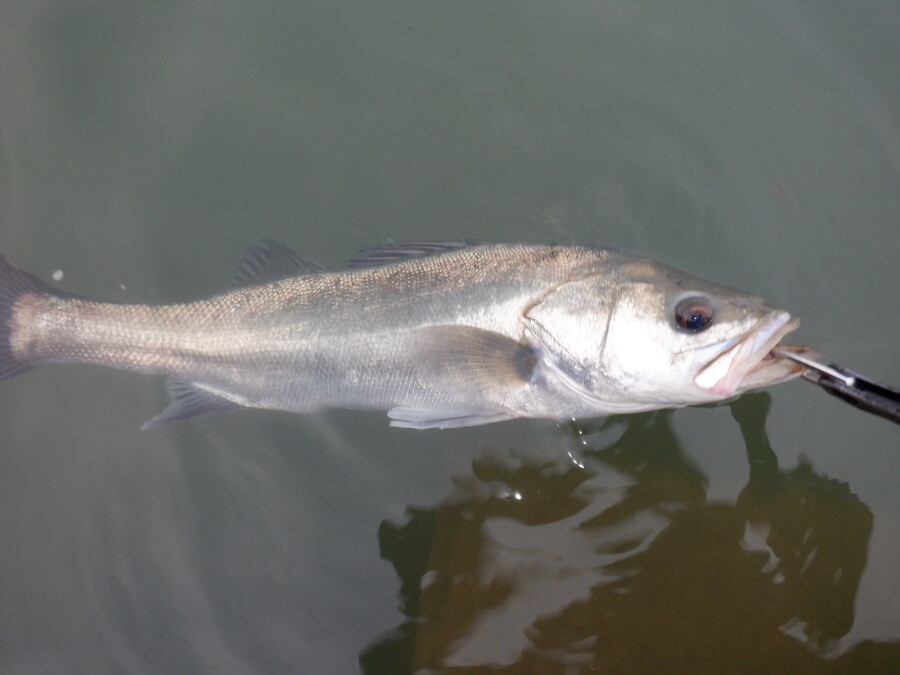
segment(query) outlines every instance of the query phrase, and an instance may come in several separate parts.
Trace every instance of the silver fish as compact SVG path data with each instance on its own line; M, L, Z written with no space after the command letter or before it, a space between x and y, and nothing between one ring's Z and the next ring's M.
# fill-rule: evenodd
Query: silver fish
M646 257L618 249L569 245L495 244L476 241L392 243L368 248L344 270L331 271L300 257L280 243L267 241L251 249L235 273L232 291L191 303L152 306L94 302L56 289L0 258L0 380L47 363L90 363L168 377L171 404L145 427L243 406L310 413L332 407L387 410L392 425L420 429L470 426L520 417L563 419L633 412L713 402L798 376L804 367L771 351L800 322L787 312L749 294L707 282Z

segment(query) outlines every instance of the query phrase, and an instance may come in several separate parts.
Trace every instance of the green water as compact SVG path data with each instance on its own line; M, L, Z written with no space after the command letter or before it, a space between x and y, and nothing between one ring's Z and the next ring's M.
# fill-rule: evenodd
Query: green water
M340 266L359 246L384 240L461 238L590 242L634 248L704 277L758 293L804 319L796 338L861 371L900 384L900 264L900 10L893 0L755 2L343 2L8 2L0 10L0 250L18 264L72 292L117 301L158 302L197 298L222 290L247 244L272 236L325 265ZM796 381L727 405L563 424L527 420L446 432L392 430L383 414L336 411L313 417L247 410L145 432L137 428L166 405L161 381L97 368L60 365L0 384L0 672L279 673L886 672L900 670L900 429Z

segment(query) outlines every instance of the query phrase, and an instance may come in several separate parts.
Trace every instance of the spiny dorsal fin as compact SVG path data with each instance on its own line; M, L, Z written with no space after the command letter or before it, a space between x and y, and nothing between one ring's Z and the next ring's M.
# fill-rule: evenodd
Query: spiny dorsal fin
M287 246L277 241L270 239L265 239L259 243L250 247L234 273L231 282L232 287L243 287L264 284L295 276L324 272L326 268L318 263L302 258Z
M194 383L175 377L169 377L166 382L171 402L160 414L143 424L141 429L147 429L164 424L218 412L224 412L241 407L240 405L197 387Z
M359 250L359 256L349 261L348 267L353 268L378 266L415 258L427 257L471 246L483 245L489 243L483 240L467 239L446 241L423 241L397 242L389 241L385 243L364 247Z

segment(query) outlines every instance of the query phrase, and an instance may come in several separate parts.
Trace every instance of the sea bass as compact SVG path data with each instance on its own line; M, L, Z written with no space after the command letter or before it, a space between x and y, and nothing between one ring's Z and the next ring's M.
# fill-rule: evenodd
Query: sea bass
M623 250L593 246L479 242L473 241L391 243L367 248L343 270L331 271L294 253L282 244L268 240L250 250L234 274L232 290L202 301L158 306L96 302L58 290L0 258L0 380L48 363L90 363L143 373L167 375L171 404L143 428L243 406L309 413L333 407L387 411L393 426L423 429L471 426L520 417L566 419L652 410L718 401L799 375L804 367L771 351L800 321L755 296L702 280L654 260Z

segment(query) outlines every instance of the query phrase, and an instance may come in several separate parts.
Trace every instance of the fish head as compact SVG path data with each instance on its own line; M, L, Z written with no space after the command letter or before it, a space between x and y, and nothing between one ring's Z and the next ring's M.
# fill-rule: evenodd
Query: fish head
M601 411L624 412L707 403L727 399L749 390L784 381L800 375L804 369L792 361L772 354L772 348L799 325L799 320L785 310L768 303L756 296L705 281L652 260L628 255L624 261L606 265L556 289L546 308L535 308L531 313L540 324L544 334L537 331L539 341L551 355L547 362L569 390ZM559 317L567 304L571 308L570 318L551 327L548 318Z

